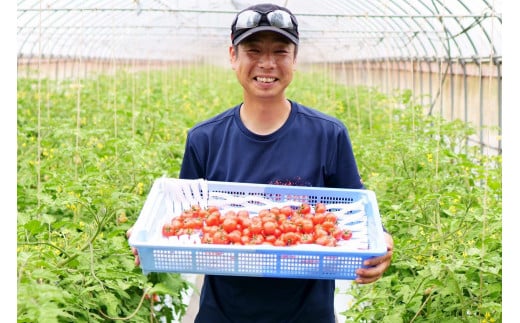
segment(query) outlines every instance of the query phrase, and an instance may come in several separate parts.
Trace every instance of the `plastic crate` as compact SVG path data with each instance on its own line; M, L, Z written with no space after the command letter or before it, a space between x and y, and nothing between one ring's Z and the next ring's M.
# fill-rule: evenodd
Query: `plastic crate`
M160 178L155 181L132 231L129 244L138 250L142 272L171 272L242 276L329 279L356 279L355 271L362 266L364 259L386 254L386 247L375 192L367 190L343 189L223 182L200 180L185 180L169 178ZM257 210L274 206L291 204L298 205L304 202L314 205L319 202L325 203L329 210L337 214L341 226L354 231L351 239L336 247L328 247L311 244L303 244L287 247L277 247L269 245L219 245L203 244L194 237L183 236L166 238L162 236L162 225L193 205L198 204L202 206L217 205L223 210L232 209L247 209L253 214Z

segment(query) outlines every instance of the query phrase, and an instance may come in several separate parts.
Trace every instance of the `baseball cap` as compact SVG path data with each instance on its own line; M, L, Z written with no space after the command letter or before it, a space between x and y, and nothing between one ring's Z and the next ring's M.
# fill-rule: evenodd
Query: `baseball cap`
M276 32L284 36L297 45L299 41L298 25L296 17L286 8L273 4L266 3L262 4L257 4L244 9L237 14L231 26L231 38L233 45L238 45L241 41L257 32L264 31L271 31Z

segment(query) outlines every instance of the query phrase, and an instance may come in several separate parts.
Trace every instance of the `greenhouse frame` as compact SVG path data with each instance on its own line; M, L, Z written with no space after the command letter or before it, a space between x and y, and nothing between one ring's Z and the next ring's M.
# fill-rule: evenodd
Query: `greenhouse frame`
M448 118L459 118L480 127L493 127L495 130L482 130L476 141L492 151L500 152L501 107L502 20L501 13L501 1L413 1L393 0L389 1L367 1L362 4L354 1L323 1L318 7L311 1L277 1L278 4L286 5L300 17L301 45L299 60L301 65L323 64L346 85L360 84L373 85L389 93L395 88L410 88L423 104L428 104L432 112L440 113ZM38 73L55 77L82 77L93 71L108 71L115 66L165 65L180 62L201 62L222 65L227 65L227 46L229 39L229 23L235 12L249 5L250 1L122 1L19 1L17 9L18 69L20 76L33 72L36 64Z

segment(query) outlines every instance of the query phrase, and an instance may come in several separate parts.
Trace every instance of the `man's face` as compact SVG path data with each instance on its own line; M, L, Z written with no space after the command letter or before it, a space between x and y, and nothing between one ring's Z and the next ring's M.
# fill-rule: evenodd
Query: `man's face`
M232 46L230 49L230 56L232 67L235 71L238 79L244 89L245 95L261 98L267 98L281 95L284 96L284 91L292 80L296 62L295 45L286 38L276 33L267 31L254 34L243 41L239 45L237 54Z

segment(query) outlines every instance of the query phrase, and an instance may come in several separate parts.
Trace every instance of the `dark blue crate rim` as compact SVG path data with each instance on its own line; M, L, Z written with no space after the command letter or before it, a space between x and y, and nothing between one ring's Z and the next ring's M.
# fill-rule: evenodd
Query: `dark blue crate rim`
M165 185L175 185L177 179L162 178L156 180L134 227L129 243L138 250L141 262L141 268L145 274L151 272L172 272L217 275L327 279L355 279L355 270L362 266L362 262L366 259L386 254L386 247L377 202L373 191L365 190L257 184L193 180L203 183L201 190L207 189L209 195L214 192L245 196L254 195L278 199L283 202L288 199L309 202L313 204L318 202L331 203L351 203L364 199L367 219L369 246L367 250L346 250L340 247L311 246L301 245L289 247L281 247L258 245L206 245L158 244L150 239L153 235L150 231L160 229L161 223L157 215L165 210ZM194 195L202 194L196 188Z

